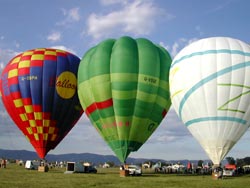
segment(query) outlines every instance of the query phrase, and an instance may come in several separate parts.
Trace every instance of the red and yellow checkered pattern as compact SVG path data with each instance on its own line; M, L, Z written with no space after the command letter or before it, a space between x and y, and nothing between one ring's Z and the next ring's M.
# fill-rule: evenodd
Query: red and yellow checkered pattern
M37 141L55 141L57 137L58 129L55 121L50 120L50 113L42 112L42 105L32 105L31 98L22 98L21 93L19 92L15 92L11 93L12 99L17 112L20 119L23 123L22 124L21 130L25 129L27 134L26 136L29 140L33 140L33 137ZM17 56L10 61L8 68L8 81L10 86L19 82L18 77L24 75L29 75L30 67L35 66L39 66L39 67L43 66L44 60L51 60L56 61L58 56L66 56L66 52L61 50L55 49L50 49L41 48L33 50L27 51ZM29 79L33 79L31 76Z
M80 106L78 98L75 94L68 100L60 95L59 95L56 83L58 77L66 72L70 72L72 75L76 75L80 60L77 56L63 50L43 48L38 48L36 49L27 51L14 57L6 66L1 74L0 85L0 95L2 95L3 103L11 118L37 151L40 158L44 158L48 151L55 148L58 143L63 139L75 124L83 112L81 109L79 110L74 109L73 106ZM69 112L74 115L70 116Z

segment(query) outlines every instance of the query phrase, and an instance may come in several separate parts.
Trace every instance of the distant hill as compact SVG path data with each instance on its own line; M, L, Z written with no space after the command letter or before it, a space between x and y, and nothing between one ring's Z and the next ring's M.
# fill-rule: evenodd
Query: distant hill
M53 154L49 154L46 156L46 160L50 162L57 161L67 161L78 162L83 161L90 162L96 164L102 164L106 162L112 162L116 165L120 165L121 164L117 157L113 155L103 155L88 153L79 153L81 154L74 153L70 153L68 154L56 154L58 155ZM28 160L32 160L39 159L36 153L31 151L23 150L6 150L0 149L0 158L5 157L3 158L12 159L20 159L25 161ZM161 159L157 159L137 158L131 158L129 157L126 162L130 164L140 164L145 162L146 161L157 162L161 161L162 162L171 163L175 164L179 162L182 164L186 164L189 162L196 164L198 163L198 160L189 160L185 159L181 160L172 160L168 161ZM209 160L203 160L205 164L211 161Z
M117 165L121 164L120 163L120 162L117 157L116 157L112 155L103 155L88 153L82 153L78 154L74 153L70 153L68 154L56 154L58 155L53 154L49 154L46 156L46 160L49 161L75 161L73 162L86 161L91 162L97 164L108 162L113 162ZM38 159L38 157L36 153L31 151L23 150L6 150L0 149L0 158L3 157L9 159L14 159L31 160ZM128 163L138 164L148 160L155 161L163 161L165 160L157 159L153 159L133 158L129 158L128 157L127 162Z

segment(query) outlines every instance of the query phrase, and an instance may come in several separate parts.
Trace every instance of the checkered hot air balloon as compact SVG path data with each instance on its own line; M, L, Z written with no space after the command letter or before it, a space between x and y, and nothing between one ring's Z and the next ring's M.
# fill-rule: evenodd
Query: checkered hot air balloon
M15 123L34 147L39 157L43 159L50 150L55 148L73 127L83 112L77 96L77 72L80 60L78 57L68 52L56 49L39 48L24 52L18 55L11 60L4 69L1 75L1 80L0 85L3 103L10 116Z
M169 71L171 62L171 58L167 51L163 48L154 44L148 40L141 38L136 40L129 37L122 37L117 40L112 39L108 39L102 42L98 45L90 49L84 56L80 63L78 74L78 93L80 101L87 115L90 119L92 123L117 156L121 162L125 162L130 152L137 151L156 129L159 125L166 114L171 104L169 90Z

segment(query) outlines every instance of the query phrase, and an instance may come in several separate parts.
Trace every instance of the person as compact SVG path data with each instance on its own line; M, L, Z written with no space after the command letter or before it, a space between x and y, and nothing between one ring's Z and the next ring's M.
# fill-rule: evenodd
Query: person
M121 165L120 168L120 170L125 170L124 165Z
M6 161L3 157L1 163L1 168L6 168Z
M218 178L221 179L223 178L223 169L220 167L219 166L218 173Z

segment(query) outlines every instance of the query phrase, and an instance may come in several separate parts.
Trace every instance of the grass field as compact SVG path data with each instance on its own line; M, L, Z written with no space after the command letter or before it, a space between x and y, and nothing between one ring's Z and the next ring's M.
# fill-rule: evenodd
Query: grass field
M244 175L246 176L228 178L221 180L213 180L211 176L207 175L206 176L198 175L188 175L166 174L156 174L148 172L144 173L142 176L136 177L119 177L119 168L102 169L98 169L98 174L64 174L65 169L60 169L56 168L52 169L45 173L32 170L26 170L23 166L19 166L15 164L9 164L6 169L0 169L0 188L60 188L64 187L69 188L90 188L94 187L107 188L155 188L159 187L162 188L246 188L250 187L250 175Z

